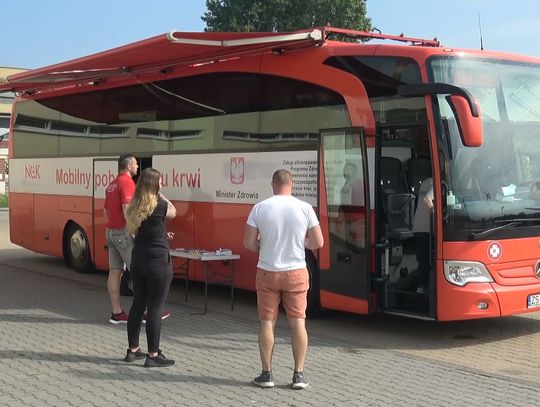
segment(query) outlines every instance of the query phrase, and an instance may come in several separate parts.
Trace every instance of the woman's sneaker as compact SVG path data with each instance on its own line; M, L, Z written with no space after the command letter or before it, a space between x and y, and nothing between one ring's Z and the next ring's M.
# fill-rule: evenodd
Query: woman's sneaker
M139 349L138 349L134 352L131 351L128 347L126 355L124 359L125 362L133 362L136 360L144 358L146 355L147 354Z
M253 379L252 383L259 387L264 388L273 388L274 386L273 377L272 372L268 371L262 371L262 373L257 377Z
M116 314L112 313L110 318L109 321L112 325L113 324L127 323L128 319L128 315L123 311L120 313Z
M167 359L160 350L157 355L153 357L146 355L146 359L144 365L146 367L164 367L171 366L175 364L175 361L171 359Z
M299 390L300 389L304 389L309 386L309 383L306 381L305 376L303 372L294 372L291 387L293 389Z

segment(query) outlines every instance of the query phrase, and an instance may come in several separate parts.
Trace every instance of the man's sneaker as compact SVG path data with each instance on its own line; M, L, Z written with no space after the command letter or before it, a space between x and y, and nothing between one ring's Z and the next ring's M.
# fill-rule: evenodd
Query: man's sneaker
M125 362L133 362L136 360L138 360L144 358L146 355L147 354L139 349L138 349L134 352L131 351L128 347L126 355L124 359Z
M252 383L259 387L264 388L273 388L274 386L273 377L272 372L266 371L262 371L262 373L257 377L253 379Z
M305 376L303 372L294 372L291 386L293 390L294 389L298 390L300 389L304 389L309 386L309 383L306 381Z
M128 319L128 315L123 311L120 313L116 314L112 313L109 322L113 324L127 323Z
M167 359L160 350L156 356L152 357L148 355L146 355L146 359L144 365L146 367L164 367L171 366L175 364L175 361L171 359Z
M169 311L167 310L163 311L163 312L161 316L161 319L164 320L168 318L171 315ZM144 313L143 318L143 323L146 323L147 317L147 313Z

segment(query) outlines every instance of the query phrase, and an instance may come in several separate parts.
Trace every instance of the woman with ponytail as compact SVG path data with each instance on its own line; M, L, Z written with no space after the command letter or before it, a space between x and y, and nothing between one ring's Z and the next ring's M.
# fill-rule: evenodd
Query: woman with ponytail
M129 347L124 360L130 362L146 357L144 367L163 367L173 365L175 360L166 358L159 348L162 314L172 278L172 271L168 239L172 236L167 232L166 220L176 218L176 208L159 192L160 186L160 172L152 168L147 168L142 171L138 180L134 195L126 211L126 219L128 231L135 236L130 271L132 275L134 294L133 303L129 313L127 327ZM145 309L147 309L146 330L148 353L142 352L139 347L139 337Z

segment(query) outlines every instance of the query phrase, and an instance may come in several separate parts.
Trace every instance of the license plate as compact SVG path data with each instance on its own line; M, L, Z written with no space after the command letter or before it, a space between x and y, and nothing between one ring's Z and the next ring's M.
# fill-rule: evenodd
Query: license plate
M540 307L540 294L533 294L528 296L528 308L539 307Z

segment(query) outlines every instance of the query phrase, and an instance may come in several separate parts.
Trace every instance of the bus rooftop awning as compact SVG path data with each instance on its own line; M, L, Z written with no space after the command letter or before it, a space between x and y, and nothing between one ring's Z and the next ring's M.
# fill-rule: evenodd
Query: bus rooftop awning
M9 91L28 94L51 91L80 84L86 84L101 80L161 71L165 72L176 67L201 64L241 57L257 55L268 52L317 46L324 43L324 29L312 29L290 33L262 33L180 32L175 31L81 58L0 78L0 92Z

